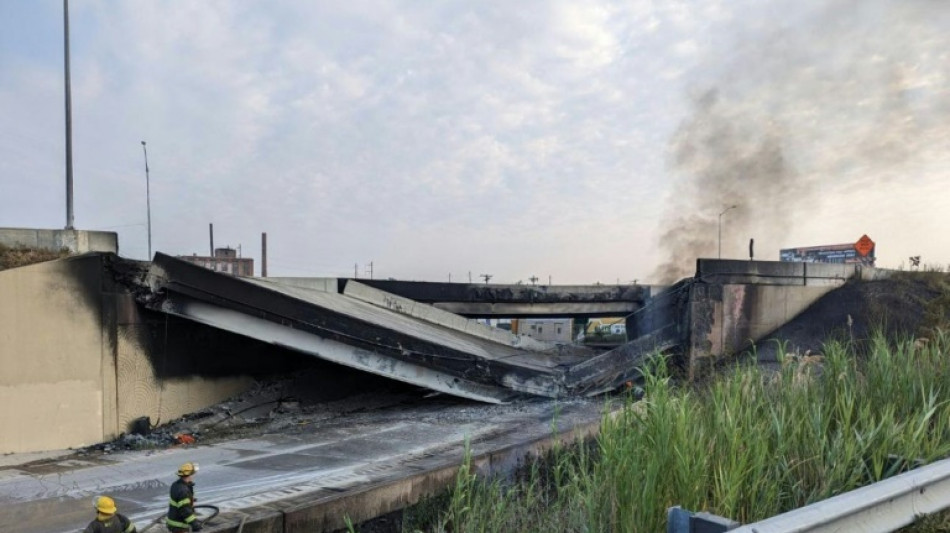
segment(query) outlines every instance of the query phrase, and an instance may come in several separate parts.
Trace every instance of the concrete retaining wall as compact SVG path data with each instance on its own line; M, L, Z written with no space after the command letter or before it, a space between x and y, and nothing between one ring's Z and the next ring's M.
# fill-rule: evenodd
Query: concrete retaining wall
M103 266L110 256L102 254L89 254L0 272L0 428L0 454L50 450L84 446L108 440L125 431L128 421L144 415L165 421L202 408L248 388L251 378L236 376L202 378L184 375L158 381L154 362L156 355L145 348L142 320L130 294L112 283ZM169 358L181 357L173 352Z
M49 262L0 272L0 429L0 453L39 451L93 443L115 429L115 393L107 377L110 372L109 349L101 327L101 310L89 300L88 286L95 283L100 266L94 258L85 257Z
M151 343L147 340L163 333L161 325L152 325L147 322L130 294L117 294L114 299L117 305L116 338L115 368L117 392L117 423L119 432L125 431L131 421L142 416L149 416L152 422L167 422L187 413L200 409L247 390L254 381L248 376L201 377L197 374L159 377L168 358L175 359L170 363L175 366L181 365L181 359L189 356L180 350L171 350L165 354L163 337L160 342Z
M688 318L689 323L688 368L691 377L699 377L720 356L732 354L747 348L754 342L761 340L798 315L827 293L839 287L851 279L872 280L887 277L890 271L857 265L700 259L697 263L697 282L690 287Z
M99 252L118 253L118 243L117 234L113 232L74 230L59 230L24 228L0 228L0 244L12 247L21 246L58 251L64 248L75 254L80 254L90 252Z

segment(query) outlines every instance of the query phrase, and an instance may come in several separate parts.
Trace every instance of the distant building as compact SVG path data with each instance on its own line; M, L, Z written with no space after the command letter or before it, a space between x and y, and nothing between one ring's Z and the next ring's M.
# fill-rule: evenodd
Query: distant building
M609 317L607 318L594 318L589 320L585 334L589 337L597 335L605 336L608 335L626 335L626 322L624 317Z
M875 254L876 248L875 243L865 235L855 243L790 248L780 250L780 261L789 262L824 263L853 264L855 263L873 267L876 261Z
M254 276L254 263L253 258L242 258L237 256L237 250L230 248L215 248L213 257L193 255L189 256L178 256L178 258L209 269L238 276L243 276L250 277Z
M503 319L497 319L492 325L497 328L508 331L512 330L512 319L501 318Z
M528 336L537 340L542 341L561 343L570 343L572 339L573 318L539 318L537 319L511 319L511 329L512 333Z

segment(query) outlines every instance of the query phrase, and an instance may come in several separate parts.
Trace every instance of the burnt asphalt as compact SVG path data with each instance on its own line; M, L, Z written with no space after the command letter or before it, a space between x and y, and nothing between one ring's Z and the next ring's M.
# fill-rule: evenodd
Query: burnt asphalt
M35 456L23 455L24 464L17 464L18 456L4 456L0 472L0 530L24 533L79 532L93 517L92 498L103 493L116 499L120 512L132 518L141 531L167 510L168 489L181 462L195 461L200 464L196 487L197 503L219 506L224 520L230 513L293 498L297 501L311 497L316 500L426 470L460 464L467 442L474 455L550 437L556 427L560 431L597 422L604 412L604 400L527 400L505 405L489 405L438 398L415 397L410 401L399 395L393 402L377 400L372 407L348 411L345 416L317 418L291 417L294 427L284 424L279 431L251 437L182 447L112 452L91 450L35 461Z

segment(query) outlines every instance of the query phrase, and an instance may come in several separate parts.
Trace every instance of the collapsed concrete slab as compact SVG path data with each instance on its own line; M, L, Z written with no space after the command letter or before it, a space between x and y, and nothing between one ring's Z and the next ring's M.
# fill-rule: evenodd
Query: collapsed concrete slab
M260 278L239 278L208 270L163 254L156 254L147 278L151 291L141 301L152 309L291 349L346 366L446 393L487 402L502 403L524 394L551 397L561 397L602 392L622 384L641 361L642 351L635 346L598 355L584 347L544 345L516 338L510 334L485 331L459 316L434 309L416 308L403 299L356 285L349 290L333 291L333 283L315 284L284 282Z

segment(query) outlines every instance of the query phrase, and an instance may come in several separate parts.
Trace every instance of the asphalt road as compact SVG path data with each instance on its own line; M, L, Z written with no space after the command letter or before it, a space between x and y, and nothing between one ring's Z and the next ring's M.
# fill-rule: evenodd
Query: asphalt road
M402 470L418 472L420 460L430 465L459 463L468 442L474 454L551 435L554 419L561 430L598 420L604 407L600 401L529 401L507 405L459 404L421 401L413 405L393 405L313 425L293 434L286 432L201 446L104 454L73 455L0 469L0 531L24 533L79 532L94 516L92 501L96 495L105 494L114 497L121 512L136 521L140 531L166 511L169 485L174 481L176 468L185 461L197 461L201 468L195 479L198 503L219 506L223 512L240 510L287 498L311 495L316 499L328 494L352 490L397 475ZM16 463L16 457L7 456L3 464Z

